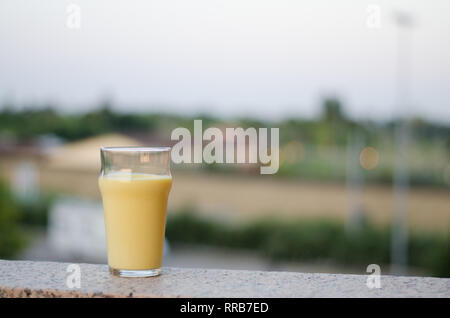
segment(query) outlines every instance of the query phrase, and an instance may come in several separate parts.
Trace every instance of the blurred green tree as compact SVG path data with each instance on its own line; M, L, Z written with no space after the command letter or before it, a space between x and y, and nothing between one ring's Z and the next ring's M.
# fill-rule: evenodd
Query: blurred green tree
M13 199L9 189L1 180L0 183L0 258L10 258L17 254L26 244L26 238L19 226L20 216L19 210L16 205Z
M346 119L344 112L343 114L342 106L341 102L336 98L332 97L333 98L326 98L323 103L322 118L324 120L330 122L336 122L345 121Z

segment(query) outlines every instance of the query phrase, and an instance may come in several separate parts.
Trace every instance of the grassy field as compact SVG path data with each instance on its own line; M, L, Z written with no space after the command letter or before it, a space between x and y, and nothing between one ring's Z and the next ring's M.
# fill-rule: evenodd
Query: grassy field
M173 177L173 187L169 201L169 210L175 211L187 206L192 206L199 213L231 221L241 221L275 215L281 219L302 218L327 218L343 220L349 217L349 193L344 183L331 183L275 179L267 176L245 176L179 172L175 171ZM413 187L410 191L408 203L408 225L415 230L430 230L448 233L450 228L450 192L448 188L426 187ZM40 183L43 191L54 191L100 199L97 183L98 171L58 171L40 162ZM393 202L392 187L388 185L366 185L361 193L362 208L369 219L378 224L388 224L391 220ZM1 160L2 174L10 177L16 160Z

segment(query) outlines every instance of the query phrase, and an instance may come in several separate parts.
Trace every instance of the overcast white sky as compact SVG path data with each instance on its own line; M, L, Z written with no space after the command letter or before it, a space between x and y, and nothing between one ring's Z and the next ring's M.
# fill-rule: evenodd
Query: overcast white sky
M404 9L414 15L417 24L413 31L413 43L411 111L422 116L450 124L450 0L365 1L359 0L322 1L256 0L198 0L120 1L2 0L0 4L0 101L9 100L17 103L50 101L59 104L62 110L86 110L107 95L122 109L145 111L158 110L184 113L207 112L219 115L249 115L276 118L283 116L312 116L318 113L321 96L335 94L341 97L349 113L355 117L386 119L395 115L395 86L396 30L392 22L393 9ZM81 7L81 29L66 28L67 7L72 2ZM367 28L367 7L376 3L381 9L381 28Z

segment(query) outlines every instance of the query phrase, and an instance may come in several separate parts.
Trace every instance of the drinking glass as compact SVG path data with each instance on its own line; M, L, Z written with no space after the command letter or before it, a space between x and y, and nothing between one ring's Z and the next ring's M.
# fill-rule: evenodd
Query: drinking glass
M161 271L165 231L167 202L172 182L170 167L170 147L101 147L101 169L99 179L99 185L102 197L104 211L107 245L108 263L111 274L124 277L146 277L159 275Z

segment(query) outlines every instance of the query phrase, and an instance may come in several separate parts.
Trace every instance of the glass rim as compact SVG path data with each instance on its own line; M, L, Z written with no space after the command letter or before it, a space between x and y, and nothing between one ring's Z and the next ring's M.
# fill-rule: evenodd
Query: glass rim
M171 147L167 146L157 147L137 146L113 146L111 147L107 146L105 147L100 147L100 149L103 153L104 151L111 152L155 152L153 153L162 152L167 152L171 150Z

